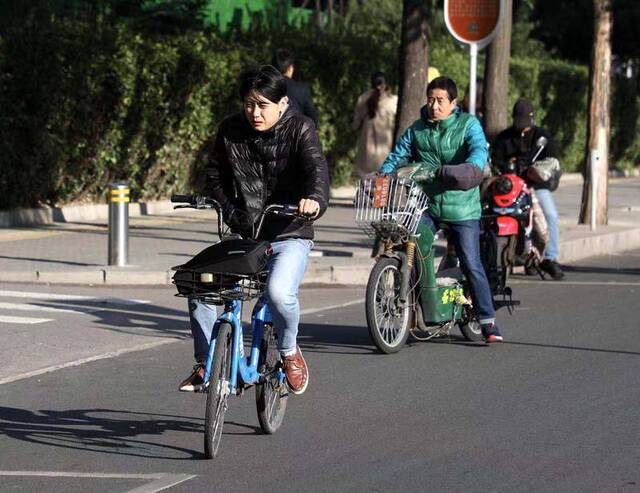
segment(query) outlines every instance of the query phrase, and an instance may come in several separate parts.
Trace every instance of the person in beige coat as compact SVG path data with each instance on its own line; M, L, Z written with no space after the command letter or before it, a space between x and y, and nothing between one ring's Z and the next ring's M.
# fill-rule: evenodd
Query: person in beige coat
M372 75L371 84L372 88L358 97L354 113L352 126L353 130L360 131L355 167L356 172L359 177L377 171L391 150L393 143L393 135L398 97L390 93L385 76L381 71Z

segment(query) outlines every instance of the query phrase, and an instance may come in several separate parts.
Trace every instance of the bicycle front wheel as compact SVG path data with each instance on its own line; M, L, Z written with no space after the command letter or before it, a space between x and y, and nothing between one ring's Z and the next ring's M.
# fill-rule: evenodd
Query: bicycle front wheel
M261 347L259 370L263 377L263 382L256 386L256 403L259 422L263 431L268 434L274 434L282 424L286 410L288 394L286 384L278 379L278 375L280 367L280 358L274 328L270 325L265 325Z
M381 257L375 264L369 277L366 291L365 306L367 323L371 337L377 348L384 353L390 353L397 352L405 343L409 334L410 325L412 321L412 292L408 293L407 303L403 306L399 306L399 298L401 281L400 260L395 258Z
M225 413L228 406L228 399L230 392L229 385L232 351L231 326L227 321L220 324L213 357L212 371L209 379L208 392L206 406L204 447L206 459L211 459L217 456L221 439Z

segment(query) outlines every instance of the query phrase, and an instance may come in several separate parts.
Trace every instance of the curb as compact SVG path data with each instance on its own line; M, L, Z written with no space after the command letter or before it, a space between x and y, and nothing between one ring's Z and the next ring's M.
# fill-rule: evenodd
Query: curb
M94 270L72 271L32 271L0 272L0 282L11 283L21 283L68 284L98 286L162 286L171 285L173 271L169 270L148 271L122 270L101 268ZM640 247L640 228L630 228L613 233L597 234L580 238L571 239L560 242L563 263L573 262L604 253L615 253ZM363 261L346 265L340 265L316 263L310 265L301 286L333 286L337 285L356 286L365 286L374 261L363 257ZM436 258L436 263L440 260Z
M109 204L88 204L81 205L58 207L48 207L29 209L17 209L6 211L0 211L0 228L32 226L62 222L78 222L100 220L107 220ZM174 213L173 204L167 200L160 201L140 202L133 202L129 204L129 216L134 217L158 214ZM343 203L347 201L352 201L355 195L355 186L332 187L329 198L337 203ZM573 185L583 183L583 176L579 173L568 173L563 175L561 185ZM609 172L610 178L636 177L640 176L640 168L624 172L613 170Z
M57 207L51 207L32 209L16 209L9 211L0 211L0 227L31 226L49 224L56 222L79 222L108 219L109 204L88 204L84 205ZM170 201L154 201L150 202L135 202L129 203L129 216L133 217L158 214L165 214L174 212L173 205Z

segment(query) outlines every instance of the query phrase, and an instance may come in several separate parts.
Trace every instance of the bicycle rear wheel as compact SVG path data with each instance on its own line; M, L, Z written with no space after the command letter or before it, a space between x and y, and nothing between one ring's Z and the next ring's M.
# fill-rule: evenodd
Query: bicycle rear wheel
M211 459L217 456L221 439L225 413L228 407L229 385L232 349L231 326L227 321L220 324L213 357L212 371L209 379L208 392L206 406L204 447L206 459Z
M278 375L280 364L280 358L274 328L270 325L265 325L261 347L259 370L263 376L263 382L256 386L256 401L258 417L261 428L267 434L272 434L276 432L283 422L287 404L288 394L285 382L279 382Z

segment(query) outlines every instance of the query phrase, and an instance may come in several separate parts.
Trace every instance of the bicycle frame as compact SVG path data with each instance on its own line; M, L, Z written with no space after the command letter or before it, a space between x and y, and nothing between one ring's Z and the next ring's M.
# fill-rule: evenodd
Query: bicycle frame
M258 301L261 306L253 312L251 325L252 329L252 342L249 356L245 357L243 330L241 319L242 302L236 300L225 302L223 313L218 318L214 324L205 371L204 381L209 382L218 329L221 322L228 322L232 325L231 372L229 379L229 392L235 392L238 387L238 375L246 385L258 383L262 375L259 373L258 369L264 325L272 322L267 303ZM284 382L284 374L279 375L279 379Z

